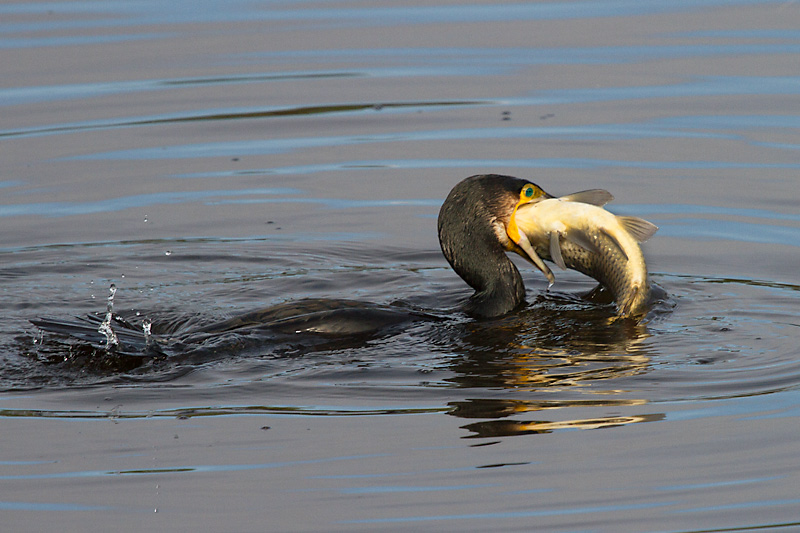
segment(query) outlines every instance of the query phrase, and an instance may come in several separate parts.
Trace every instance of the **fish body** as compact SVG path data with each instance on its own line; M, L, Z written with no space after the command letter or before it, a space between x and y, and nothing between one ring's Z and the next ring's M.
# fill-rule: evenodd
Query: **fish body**
M513 216L513 239L531 256L539 256L532 261L538 266L542 258L551 261L561 268L577 270L595 279L610 290L618 306L619 315L625 317L642 315L647 312L650 298L650 287L646 263L639 243L648 239L657 230L656 226L640 218L617 216L601 207L613 198L608 192L600 190L591 190L559 198L545 197L529 202L520 202ZM555 278L546 266L543 270L552 284Z

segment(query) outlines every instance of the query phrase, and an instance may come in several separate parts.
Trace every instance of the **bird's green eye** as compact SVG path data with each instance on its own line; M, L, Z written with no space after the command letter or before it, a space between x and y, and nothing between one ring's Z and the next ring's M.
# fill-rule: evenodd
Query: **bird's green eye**
M544 195L544 193L537 185L530 183L526 183L523 187L520 192L519 197L519 204L529 203L531 201Z

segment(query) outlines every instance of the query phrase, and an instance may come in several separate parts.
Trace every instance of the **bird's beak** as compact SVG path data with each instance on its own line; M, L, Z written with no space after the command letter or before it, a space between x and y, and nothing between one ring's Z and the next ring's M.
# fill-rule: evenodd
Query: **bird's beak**
M545 192L540 190L541 194L531 197L522 196L515 206L509 219L509 222L506 230L510 239L521 248L527 252L525 244L530 247L527 237L520 230L516 219L517 211L522 207L535 204L543 200L552 198L554 197Z
M528 197L523 192L510 217L506 231L511 241L516 245L512 250L520 255L542 271L546 275L551 287L554 282L554 277L551 271L543 262L531 245L526 234L520 231L519 227L516 220L517 211L521 208L537 203L540 201L554 197L538 188L538 194Z

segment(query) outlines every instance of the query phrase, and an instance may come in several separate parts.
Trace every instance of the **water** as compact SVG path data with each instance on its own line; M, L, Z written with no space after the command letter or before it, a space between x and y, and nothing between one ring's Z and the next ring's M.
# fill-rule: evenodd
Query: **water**
M796 182L800 119L797 113L800 4L744 1L396 5L334 2L12 3L0 7L1 180L0 368L0 509L9 530L108 530L285 531L405 530L692 531L787 529L800 525L796 421L800 411L800 290L795 269L800 233ZM449 189L465 176L496 171L532 179L552 195L603 187L616 196L609 210L646 218L661 227L644 248L655 281L670 294L646 324L608 323L612 310L581 302L576 296L594 285L577 273L559 273L549 294L543 276L521 261L530 303L524 311L497 321L475 322L453 311L470 290L446 265L436 241L436 214ZM422 309L436 316L380 337L318 345L258 342L228 336L199 359L128 364L42 334L28 321L41 317L105 316L113 283L113 307L139 334L168 335L242 313L305 298L345 298Z

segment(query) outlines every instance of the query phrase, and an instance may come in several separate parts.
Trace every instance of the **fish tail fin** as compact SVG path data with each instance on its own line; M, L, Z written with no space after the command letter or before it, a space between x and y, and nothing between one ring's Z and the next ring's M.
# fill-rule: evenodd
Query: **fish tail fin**
M631 216L617 216L618 220L625 230L633 236L640 243L646 241L655 234L658 229L658 227L650 222L640 218Z

